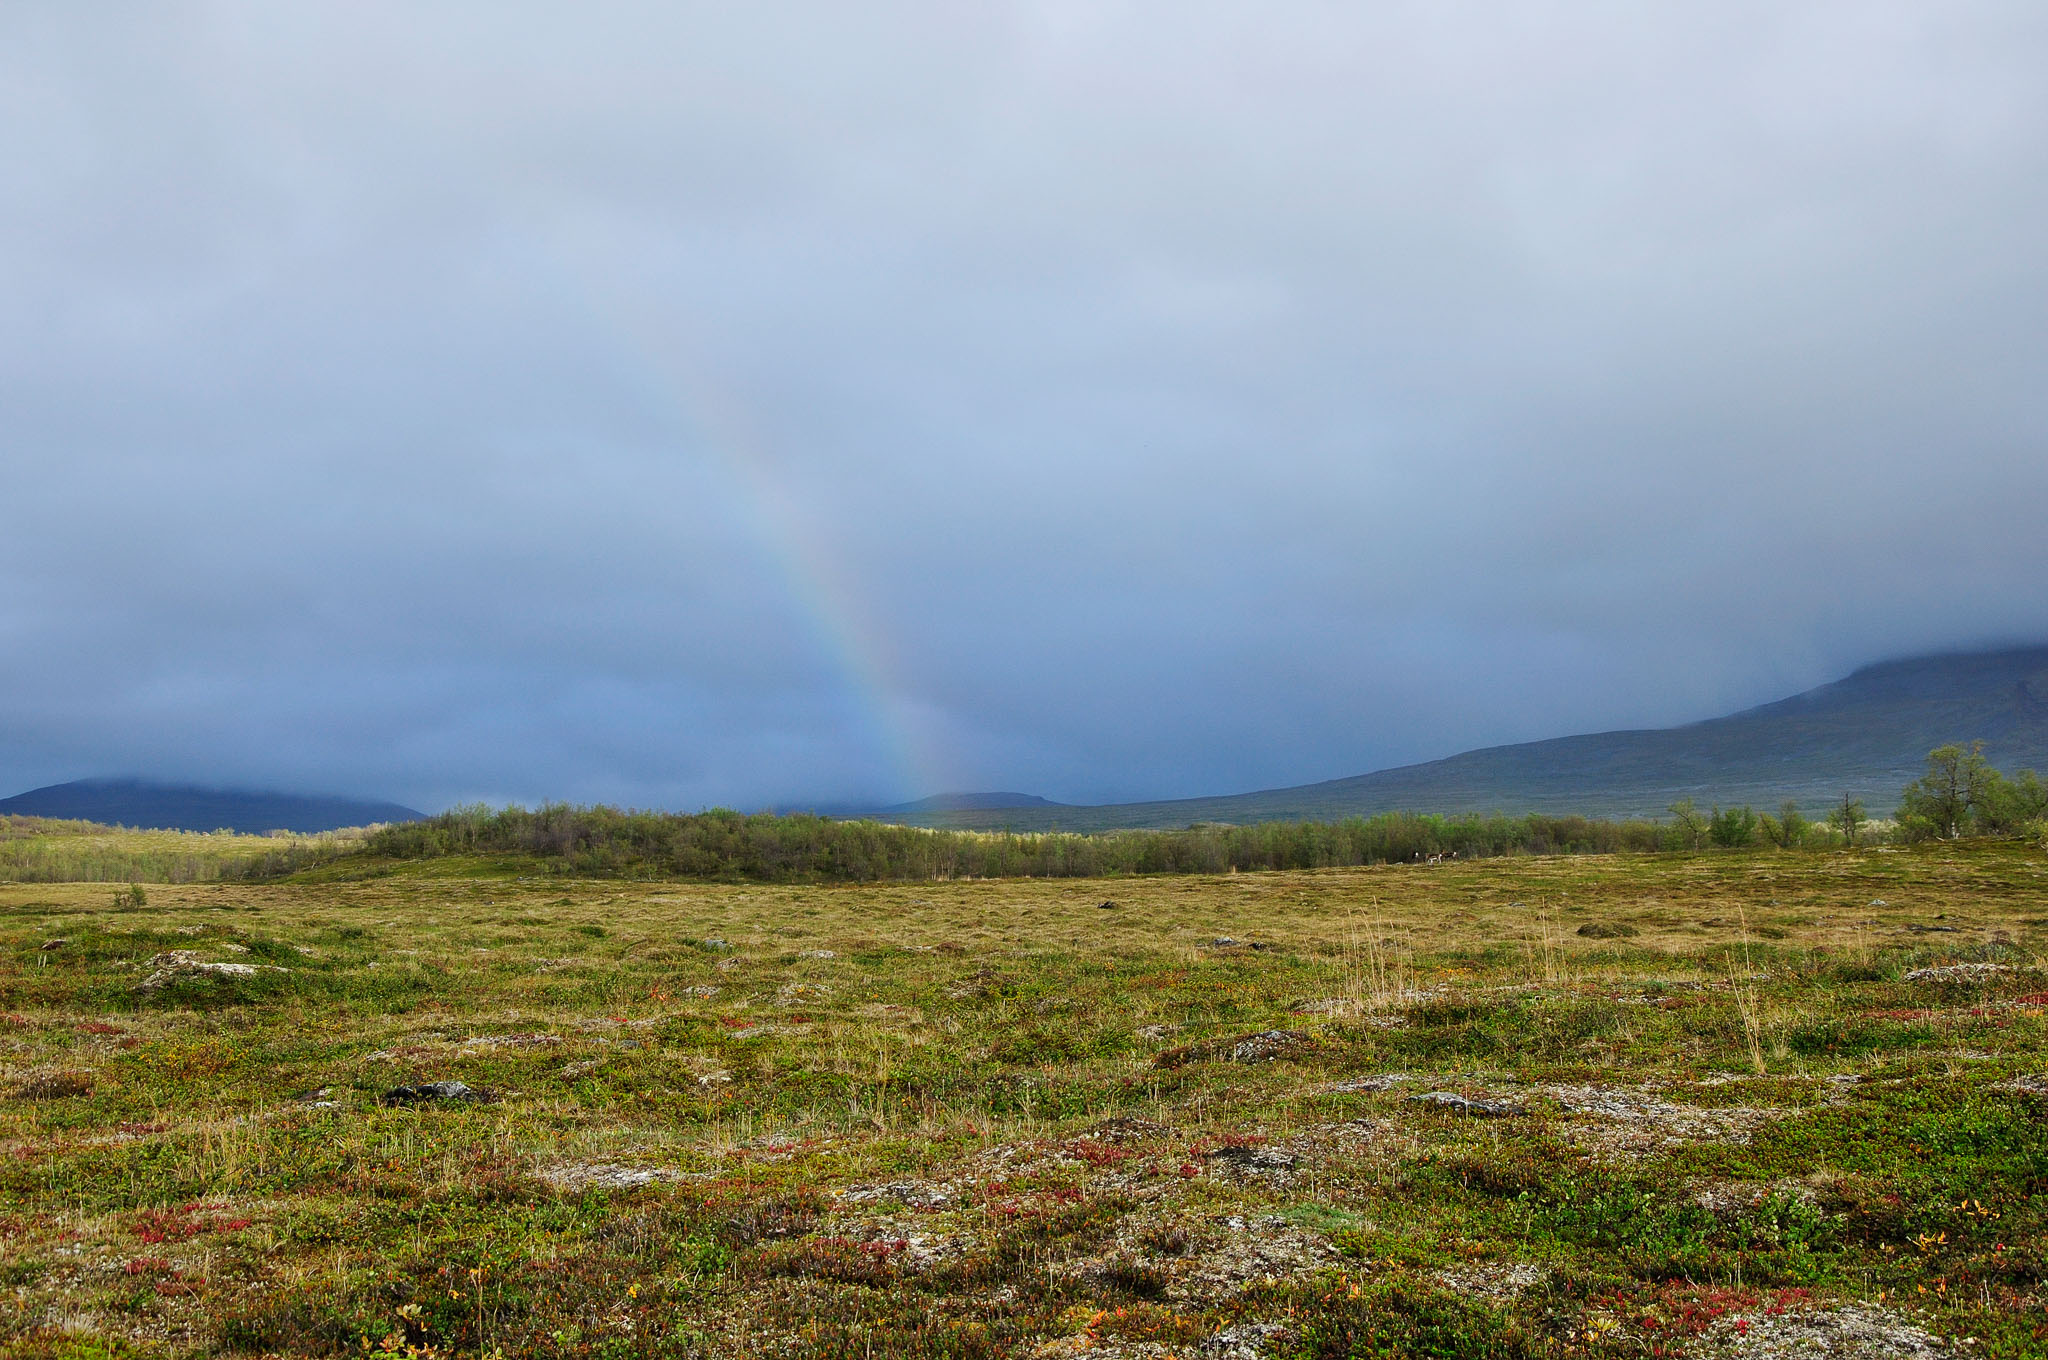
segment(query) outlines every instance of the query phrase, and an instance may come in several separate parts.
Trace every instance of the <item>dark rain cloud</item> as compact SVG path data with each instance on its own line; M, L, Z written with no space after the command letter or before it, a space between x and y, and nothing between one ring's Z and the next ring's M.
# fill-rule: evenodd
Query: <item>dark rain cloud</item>
M417 802L557 796L675 806L909 796L944 787L1017 787L1075 800L1224 791L1335 776L1488 742L1699 717L1815 683L1883 655L2048 634L2048 329L2048 19L2033 5L592 5L347 5L9 6L0 38L0 773L12 787L116 771L375 794Z

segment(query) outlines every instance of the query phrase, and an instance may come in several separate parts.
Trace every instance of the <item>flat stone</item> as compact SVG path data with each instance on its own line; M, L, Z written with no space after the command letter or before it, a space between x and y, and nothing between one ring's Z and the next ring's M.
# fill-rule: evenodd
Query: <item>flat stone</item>
M848 1202L859 1203L897 1202L911 1209L936 1210L947 1207L956 1192L951 1186L929 1181L912 1180L853 1186L844 1191L841 1197Z
M476 1035L461 1041L461 1047L468 1049L495 1048L499 1047L524 1048L547 1047L557 1045L561 1042L560 1036L536 1032Z
M1334 1084L1324 1089L1329 1093L1376 1093L1388 1091L1397 1085L1404 1084L1414 1079L1407 1073L1388 1073L1356 1078Z
M562 1163L539 1170L539 1178L557 1189L566 1190L596 1189L613 1191L638 1189L675 1179L675 1173L667 1168L649 1167L634 1167L611 1163Z
M1526 1115L1529 1111L1522 1106L1504 1102L1475 1099L1453 1092L1439 1090L1408 1097L1405 1103L1467 1117L1496 1118Z

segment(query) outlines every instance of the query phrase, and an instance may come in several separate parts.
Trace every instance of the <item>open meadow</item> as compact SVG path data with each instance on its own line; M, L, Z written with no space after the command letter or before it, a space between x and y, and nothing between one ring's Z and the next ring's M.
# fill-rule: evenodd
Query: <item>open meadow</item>
M2036 845L1986 842L1852 851L1556 856L1293 872L811 886L572 879L517 857L328 865L279 882L0 883L0 1348L15 1356L1253 1356L2048 1355L2048 854Z

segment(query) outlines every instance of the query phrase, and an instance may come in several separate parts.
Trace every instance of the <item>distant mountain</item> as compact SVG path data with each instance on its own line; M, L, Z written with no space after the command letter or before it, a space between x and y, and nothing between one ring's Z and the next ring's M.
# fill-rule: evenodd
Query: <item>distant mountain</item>
M936 795L883 809L884 816L909 816L928 813L987 811L1021 808L1058 808L1066 806L1035 795L1011 792L961 792Z
M1672 802L1689 796L1701 804L1775 806L1788 796L1816 814L1847 791L1865 799L1874 815L1889 814L1902 787L1922 771L1927 751L1941 744L1983 739L1988 760L2002 769L2048 769L2048 646L1896 660L1865 667L1842 680L1744 712L1669 729L1618 731L1479 749L1439 760L1308 785L1234 795L1119 805L896 811L891 819L931 825L1085 830L1183 826L1190 823L1342 818L1398 810L1445 814L1481 812L1661 817Z
M81 820L142 828L206 831L225 829L257 834L280 829L301 832L316 832L376 823L421 820L423 813L397 804L332 797L226 790L132 780L92 779L43 787L0 801L0 814Z

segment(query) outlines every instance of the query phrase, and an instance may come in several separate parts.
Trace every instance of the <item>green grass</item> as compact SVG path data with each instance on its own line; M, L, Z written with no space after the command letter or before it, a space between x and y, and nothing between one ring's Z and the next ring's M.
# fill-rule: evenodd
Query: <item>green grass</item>
M481 858L321 868L289 881L150 884L140 907L96 883L0 884L0 1351L27 1356L341 1355L788 1356L1188 1355L1217 1332L1266 1324L1272 1357L1720 1354L1733 1328L1865 1304L1991 1356L2039 1355L2048 1344L2048 1099L2013 1081L2047 1071L2048 858L2038 848L1987 844L1833 854L1582 857L1285 873L827 886L575 881ZM459 1080L491 1097L480 1103L382 1104L398 1085ZM1466 1118L1407 1102L1440 1089L1520 1107L1506 1118ZM1908 971L1959 963L1997 966L1909 981ZM248 971L167 969L168 953Z

